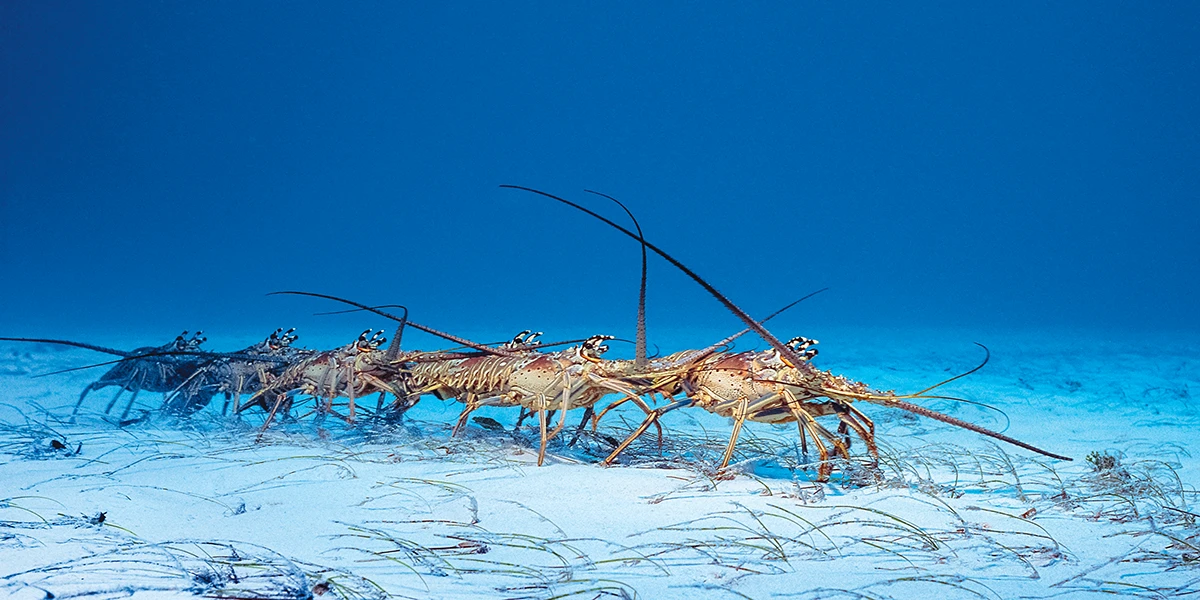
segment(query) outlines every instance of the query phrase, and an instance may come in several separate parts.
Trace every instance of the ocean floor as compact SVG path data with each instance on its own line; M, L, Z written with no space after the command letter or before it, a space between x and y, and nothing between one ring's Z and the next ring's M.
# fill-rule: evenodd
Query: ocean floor
M529 421L515 434L516 410L487 409L459 438L448 435L460 405L425 397L400 428L348 427L340 421L303 419L273 427L256 443L261 414L240 420L220 415L220 399L189 420L157 414L162 395L142 393L125 427L103 413L115 387L91 394L75 424L67 419L81 389L104 369L34 378L30 376L105 359L89 351L30 344L0 344L0 597L9 598L534 598L1079 598L1115 594L1155 599L1200 593L1200 461L1192 455L1200 419L1200 343L1182 336L1133 338L1074 332L1028 335L949 331L888 331L825 336L814 364L885 389L913 392L971 367L983 356L972 340L988 343L993 356L986 368L939 391L978 403L921 401L927 406L1075 459L1058 461L908 413L871 405L861 407L877 424L881 456L878 472L869 469L861 443L850 448L860 461L839 464L831 482L817 484L811 457L801 455L795 426L746 425L731 477L712 472L732 429L729 421L686 408L665 416L661 456L654 435L645 435L617 467L596 464L640 419L637 408L624 409L570 449L556 439L544 467L536 467L536 434ZM117 347L163 343L157 340L88 339ZM213 338L212 347L233 348L245 341Z

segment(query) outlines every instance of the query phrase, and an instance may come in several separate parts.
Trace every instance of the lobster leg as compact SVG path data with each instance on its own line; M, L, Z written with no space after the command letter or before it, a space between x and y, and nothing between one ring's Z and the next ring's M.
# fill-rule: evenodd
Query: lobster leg
M342 370L332 365L329 371L330 378L323 394L319 397L317 406L321 407L320 414L329 413L333 413L333 400L336 396L338 387L342 384Z
M594 417L592 429L595 431L600 420L611 410L631 400L629 397L625 397L609 405L603 410L601 411Z
M422 394L412 392L407 385L397 382L385 382L384 389L389 390L397 398L393 404L396 408L392 413L398 421L402 419L404 414L418 402ZM387 391L381 392L381 397L386 395Z
M790 391L785 388L782 392L785 402L793 415L796 418L801 447L802 456L806 462L808 458L808 453L804 420L799 413L802 409L800 403Z
M845 406L854 417L863 423L865 423L869 430L871 439L874 440L875 427L874 422L865 414L851 404L846 404Z
M109 402L105 409L105 415L110 414L118 399L126 390L126 388L133 384L133 376L131 375L124 383L118 384L119 388L117 392Z
M272 406L264 423L256 439L256 443L261 442L262 437L272 421L280 407L284 402L287 395L286 393L276 393L275 401ZM261 398L264 408L266 403L266 396L262 394ZM248 403L247 407L251 405Z
M818 467L818 481L822 482L827 481L832 471L832 465L829 464L829 454L827 448L821 440L818 431L819 426L812 417L812 416L800 409L799 416L814 438L814 442L818 449L820 460L820 464Z
M385 381L373 375L364 372L359 374L359 378L365 383L364 390L377 389L381 390L377 405L375 416L378 417L382 412L382 407L388 391L396 394L398 399L407 397L407 394L396 385ZM352 398L354 398L354 393L353 389L350 393ZM407 410L408 406L403 409Z
M538 411L540 431L540 443L537 462L537 466L542 466L544 461L545 451L547 441L547 413L545 407L545 400L544 395L538 395L539 405L543 406Z
M91 391L106 387L100 383L102 382L93 382L84 388L72 412L71 418L74 420L85 398Z
M871 433L848 412L839 412L838 416L841 421L843 426L848 426L853 429L864 442L871 457L877 464L878 458L878 450L875 443L873 434Z
M398 407L398 411L394 413L397 420L402 419L403 415L416 404L421 395L415 395L398 385L393 384L388 387L397 399L394 404ZM381 392L381 396L385 396L387 392Z
M330 396L329 402L327 407L324 402L326 394L324 393L327 381L329 382L330 394L335 392L338 381L338 372L334 367L334 359L331 358L325 365L325 367L320 376L315 387L314 397L319 414L323 414L327 410L332 410L332 396Z
M140 392L146 376L143 374L135 385L130 398L125 407L120 417L119 421L125 421L139 393Z
M763 408L778 401L780 395L777 393L772 393L756 401L752 406L747 399L741 400L734 417L734 428L718 471L725 469L730 461L741 429L746 419Z
M741 429L749 413L748 400L744 399L739 402L739 407L734 417L734 424L732 433L722 460L717 470L724 470L730 461Z
M353 426L355 418L356 382L354 376L354 364L350 363L346 368L348 407L348 424Z
M240 398L243 391L244 390L245 380L244 376L239 376L238 381L234 392L232 396L232 408L233 414L238 414L240 406ZM229 407L229 396L227 395L225 406L222 413L224 415Z
M654 411L649 406L638 394L636 389L608 380L593 377L592 382L596 385L610 390L616 393L623 395L622 399L608 407L597 416L593 421L593 431L596 427L603 414L615 406L628 401L634 402L645 413L649 415ZM657 430L658 438L658 445L661 452L663 441L663 431L661 426L656 419L653 423Z
M534 411L527 409L524 407L520 407L518 419L514 427L514 432L519 430L524 420L534 414Z
M667 405L651 411L641 425L616 448L601 464L608 466L620 454L638 437L648 429L650 425L655 424L661 416L671 411L682 407L691 406L694 402L692 399L686 398L684 400L676 401Z
M549 434L549 437L545 437L545 431L543 431L543 438L542 442L543 449L547 442L559 434L564 427L570 403L572 388L569 374L564 372L560 374L563 379L563 383L561 407L561 415L558 426Z
M459 431L464 427L470 414L480 406L477 395L467 392L465 406L451 433L451 437L456 436Z
M834 456L841 455L848 458L849 454L848 450L838 437L819 424L808 412L801 409L800 414L813 437L820 454L821 464L818 468L818 481L827 481L832 473L833 465L829 463L830 456L828 450L821 441L822 436L834 445Z
M141 386L135 386L119 420L122 421L126 420L131 409L135 402L138 395L141 390Z
M575 431L572 438L567 445L569 447L573 447L584 430L588 422L595 416L594 406L588 406L585 410L583 418Z
M258 389L261 390L267 389L273 385L265 369L261 366L257 369L258 385ZM235 396L234 413L239 414L244 410L244 407L240 405L240 397ZM265 402L263 402L264 408L265 410ZM259 391L254 394L257 395ZM251 399L253 401L253 395Z

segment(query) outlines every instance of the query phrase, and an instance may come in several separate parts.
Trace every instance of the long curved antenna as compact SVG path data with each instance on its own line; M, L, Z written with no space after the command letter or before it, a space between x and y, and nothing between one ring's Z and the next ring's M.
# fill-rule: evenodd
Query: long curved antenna
M890 400L875 403L887 406L892 406L916 414L940 421L1009 443L1048 457L1066 461L1073 461L1070 457L1054 454L1000 433L981 427L954 417L930 410L924 407L899 400Z
M590 338L583 338L542 343L538 344L536 348L540 349L566 345L581 343L593 338L589 337ZM605 341L611 343L616 342L627 343L636 345L636 341L632 341L627 339L614 337Z
M252 362L272 362L286 365L290 360L280 357L261 355L254 355L239 353L226 353L178 350L164 350L126 356L119 359L77 367L70 368L34 375L30 378L38 378L112 365L130 361L171 356L191 356L213 358L213 359L222 358Z
M511 357L519 357L520 355L481 344L413 322L372 307L346 299L329 295L310 292L296 291L279 291L270 293L266 295L297 295L323 298L347 304L405 324L419 330L485 353Z
M997 407L984 402L957 397L938 395L921 395L920 398L925 399L934 399L947 400L979 407L996 413L1004 418L1004 426L1000 428L1001 434L1011 426L1011 419L1005 411Z
M117 364L124 362L126 358L91 364L84 366L69 368L29 376L32 378L36 378L47 377L55 375L84 370ZM131 359L139 358L141 357L128 357Z
M972 374L982 369L990 361L990 350L984 345L977 342L972 342L976 345L985 350L985 356L982 362L977 366L972 369L917 392L911 396L916 397L923 396L925 393Z
M690 352L667 367L669 369L685 365L695 364L716 353L725 349L738 338L750 332L752 329L746 328L702 349ZM760 325L767 322L803 301L830 289L823 288L806 295L777 310L759 321ZM722 370L716 367L710 367L704 370Z
M543 343L539 343L531 349L535 350L540 350L545 348L582 343L592 338L590 337ZM469 346L459 346L441 350L434 351L438 353L449 353L458 351L464 348L469 348ZM620 342L624 343L635 344L635 342L627 339L614 337L607 342ZM489 347L507 343L512 340L505 340L497 342L489 343Z
M470 346L465 346L461 345L459 346L453 347L446 349L434 351L437 352L455 352L461 350L465 348L470 348ZM511 338L509 339L503 340L495 342L488 342L482 344L491 347L497 346L511 342ZM575 341L583 341L582 339ZM537 347L541 347L540 343Z
M637 241L666 260L706 290L731 312L745 323L748 327L795 364L803 361L800 357L772 334L764 328L747 313L731 301L714 287L685 265L653 244L612 221L576 203L536 189L513 185L503 184L501 188L517 189L540 195L575 208L605 223Z
M336 311L328 311L313 313L314 316L323 316L354 313L366 311L368 309L355 308ZM385 305L380 305L371 307L375 309L396 308L406 308L402 305L394 304L389 304Z
M388 347L385 354L385 358L390 361L395 359L399 354L401 347L401 341L405 325L408 323L408 308L401 305L396 305L403 309L403 316L399 322L391 343Z
M135 356L134 353L96 345L66 340L33 338L7 337L0 337L0 341L26 342L65 345L92 350L117 356L128 357Z
M829 289L830 288L826 287L810 293L800 298L777 310L766 317L757 322L761 325L767 322L798 304ZM745 328L739 332L721 340L711 345L703 350L705 356L710 355L718 349L731 343L740 337L750 332L751 328Z
M540 195L575 208L598 219L639 242L666 260L706 290L785 358L795 364L799 364L804 361L799 355L763 327L744 311L697 274L661 249L610 220L578 204L540 190L514 185L501 185L502 188L517 189ZM882 403L977 432L1049 456L1063 460L1073 460L1068 457L1052 454L1006 436L929 409L895 399Z
M980 364L964 372L946 379L915 393L895 395L869 394L854 393L828 389L822 386L821 389L835 395L842 395L858 399L869 400L889 401L893 399L947 399L994 408L984 404L954 397L929 395L928 392L941 387L949 383L975 373L984 367L990 359L990 351L985 345L974 343L984 349L986 353ZM761 378L754 380L768 383L789 384L788 382L774 379ZM718 367L710 370L723 370Z
M608 199L614 202L622 208L633 222L637 230L639 239L642 243L641 250L641 274L639 292L638 311L635 340L635 367L643 368L648 364L646 335L645 312L647 281L647 252L643 232L638 221L631 211L621 202L615 198L606 194L591 190L585 190L585 192L594 194Z

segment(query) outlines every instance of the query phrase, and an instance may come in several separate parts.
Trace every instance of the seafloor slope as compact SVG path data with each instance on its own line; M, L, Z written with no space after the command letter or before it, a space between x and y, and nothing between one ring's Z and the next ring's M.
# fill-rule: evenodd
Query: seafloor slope
M931 421L876 407L864 408L877 422L883 457L879 479L848 465L828 484L813 483L799 453L794 429L749 425L734 478L714 479L707 470L731 429L722 419L683 410L669 415L663 459L649 437L628 458L635 464L605 469L593 464L629 426L613 419L574 450L553 444L547 467L535 467L531 430L515 435L475 425L459 440L447 435L458 407L426 398L403 429L348 431L336 422L302 422L270 430L263 443L254 443L255 418L241 423L208 410L186 422L156 415L121 428L100 414L111 390L88 399L88 412L74 425L64 418L93 371L33 379L30 375L86 363L95 355L43 346L0 345L0 598L309 598L675 598L1001 598L1112 595L1175 597L1200 592L1200 531L1195 484L1200 478L1200 461L1190 456L1200 413L1192 394L1200 390L1200 353L1195 342L1182 338L1111 340L1075 332L1040 337L909 331L893 334L861 332L826 341L818 365L885 388L914 391L976 361L972 339L990 342L994 358L984 371L953 385L953 394L994 406L1008 416L979 406L938 402L933 407L1077 459L1070 463L1054 461ZM511 428L515 413L496 410L483 414ZM143 393L138 402L151 409L162 397Z

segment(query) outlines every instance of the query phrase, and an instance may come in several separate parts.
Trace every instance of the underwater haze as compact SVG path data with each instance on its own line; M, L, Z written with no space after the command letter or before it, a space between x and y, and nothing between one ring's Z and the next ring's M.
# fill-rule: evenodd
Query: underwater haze
M1200 3L967 3L577 3L0 0L0 598L18 600L316 600L564 600L709 598L839 600L1176 598L1200 595L1200 406L1200 309ZM653 361L638 362L630 339L552 342L602 334L634 338L641 258L638 240L551 199L510 185L561 195L630 228L629 207L646 236L744 308L743 321L661 256L650 254L646 318ZM412 321L397 345L395 322L322 299L270 293L292 289L408 308ZM417 331L420 324L493 345L523 330L545 331L542 346L514 343L450 354L423 352L458 344ZM767 324L790 347L749 336L699 351L804 295L829 288ZM158 346L239 354L137 353Z
M0 5L0 330L6 335L90 338L135 331L157 339L184 329L230 332L293 325L333 333L372 324L361 317L315 317L325 303L263 296L277 289L315 290L373 303L405 303L419 321L458 331L564 330L632 335L639 262L637 243L580 213L499 184L525 185L572 198L626 224L624 212L586 188L621 198L638 217L647 237L702 274L752 314L764 314L816 288L832 288L780 320L779 328L808 333L827 325L903 328L961 326L986 331L1068 329L1138 333L1195 331L1200 325L1200 245L1195 238L1200 219L1200 9L1194 3L826 6L806 3L718 8L683 4L195 2L6 2ZM649 332L732 331L741 326L697 286L651 256Z

